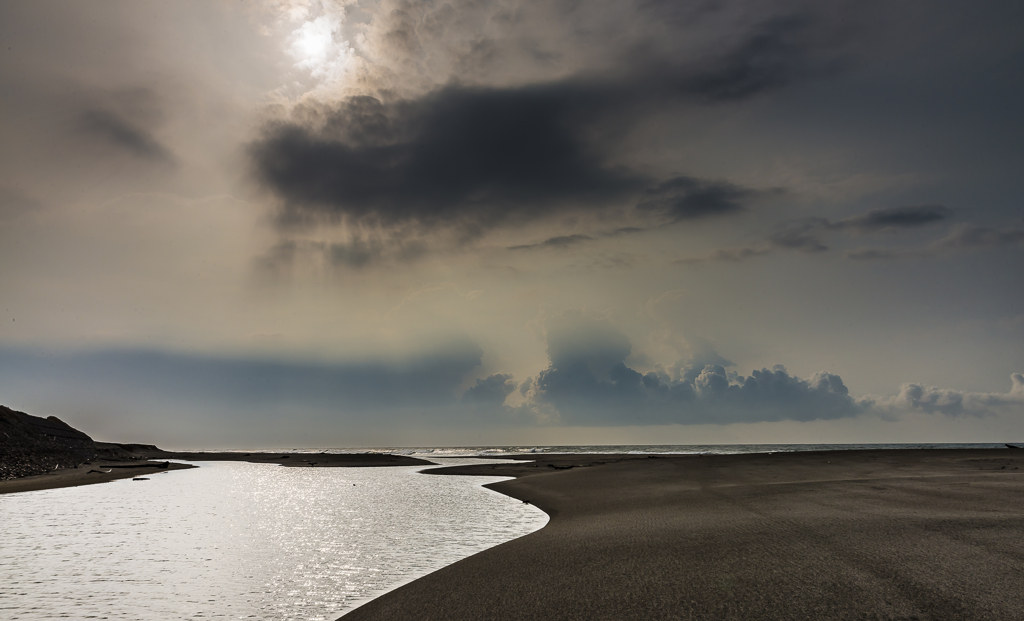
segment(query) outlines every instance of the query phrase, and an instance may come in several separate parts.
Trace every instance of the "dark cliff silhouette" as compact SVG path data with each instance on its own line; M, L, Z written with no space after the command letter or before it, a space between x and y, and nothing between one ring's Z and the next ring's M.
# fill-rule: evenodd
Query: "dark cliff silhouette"
M90 436L73 428L54 416L42 418L0 406L0 481L51 472L57 469L72 468L97 457L97 445Z

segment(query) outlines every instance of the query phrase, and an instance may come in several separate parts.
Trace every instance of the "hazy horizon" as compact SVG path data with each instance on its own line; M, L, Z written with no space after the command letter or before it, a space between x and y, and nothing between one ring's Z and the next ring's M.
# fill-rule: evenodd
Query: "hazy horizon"
M924 442L1024 441L1024 162L1022 6L1009 3L744 1L661 2L268 0L257 2L5 2L0 14L0 404L40 416L55 415L97 439L178 447Z

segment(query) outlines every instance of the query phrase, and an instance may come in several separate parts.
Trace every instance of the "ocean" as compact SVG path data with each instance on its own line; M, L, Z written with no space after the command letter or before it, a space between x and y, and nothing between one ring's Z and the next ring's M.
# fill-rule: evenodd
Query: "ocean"
M290 448L282 447L245 449L244 452L272 452L284 450L305 453L357 453L372 452L412 456L425 459L463 457L499 457L513 455L546 454L731 454L839 450L910 449L939 449L1006 448L1004 443L877 443L873 444L835 443L831 444L735 444L651 445L588 445L542 446L530 445L508 446L424 447ZM223 449L231 452L240 449Z

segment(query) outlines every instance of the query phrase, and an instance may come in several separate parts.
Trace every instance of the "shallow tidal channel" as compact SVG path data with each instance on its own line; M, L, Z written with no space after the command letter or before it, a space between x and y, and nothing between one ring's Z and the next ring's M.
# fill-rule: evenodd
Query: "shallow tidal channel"
M199 468L149 476L149 481L125 481L0 496L0 618L18 620L67 618L124 620L239 619L329 621L373 597L477 552L537 530L548 521L539 509L480 487L503 478L419 475L423 467L357 468L294 468L237 462L198 462ZM484 459L443 459L443 465L481 463Z

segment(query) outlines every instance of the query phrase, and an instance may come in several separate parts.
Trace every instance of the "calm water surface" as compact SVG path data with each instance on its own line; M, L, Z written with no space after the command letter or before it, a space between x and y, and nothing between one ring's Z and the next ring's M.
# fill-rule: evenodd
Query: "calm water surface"
M378 594L489 547L535 531L548 521L540 510L480 487L502 478L417 475L421 467L305 469L233 462L201 462L199 469L152 475L145 482L126 480L103 484L0 496L0 619L73 619L159 620L192 619L331 620ZM457 459L444 464L479 463L478 459Z

